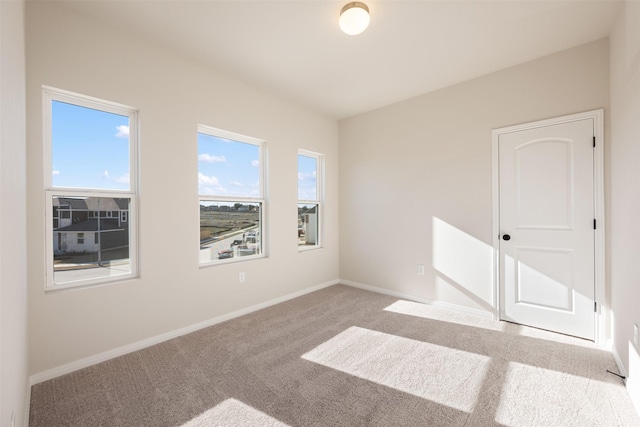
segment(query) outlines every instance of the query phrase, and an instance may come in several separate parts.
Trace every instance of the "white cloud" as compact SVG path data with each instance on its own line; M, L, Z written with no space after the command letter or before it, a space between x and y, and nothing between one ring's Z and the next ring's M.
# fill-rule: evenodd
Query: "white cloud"
M117 183L125 184L129 184L130 180L130 177L128 173L126 173L118 177L113 178L113 180Z
M228 192L220 183L217 177L213 176L208 176L198 172L198 190L199 194L220 194Z
M218 188L218 189L222 189L223 187L215 176L208 176L202 173L203 172L198 172L198 184L202 185L206 185Z
M251 166L256 167L258 167L260 163L259 164L259 160L254 160L251 162Z
M232 181L231 184L232 185L235 187L244 187L244 185L240 182L236 181Z
M116 137L121 138L127 138L128 140L129 134L129 126L127 125L121 125L116 127L116 128L118 131L115 135Z
M258 180L250 185L251 189L248 193L247 196L250 197L260 197L260 183Z
M106 179L114 182L120 184L129 184L130 182L130 177L129 173L126 173L120 176L112 177L108 171L109 170L104 170L102 176Z
M298 180L306 180L310 178L314 180L316 179L316 171L314 171L310 173L298 173Z
M207 153L203 153L198 156L198 161L210 163L222 163L226 162L226 159L224 155L220 156L215 156Z
M310 189L300 188L299 189L298 193L299 195L299 199L302 200L316 200L316 192L315 188Z
M53 170L52 173L53 176L60 175L60 171L58 170Z
M203 174L199 172L198 175L198 183L202 185L215 186L220 186L219 180L214 176L208 176Z

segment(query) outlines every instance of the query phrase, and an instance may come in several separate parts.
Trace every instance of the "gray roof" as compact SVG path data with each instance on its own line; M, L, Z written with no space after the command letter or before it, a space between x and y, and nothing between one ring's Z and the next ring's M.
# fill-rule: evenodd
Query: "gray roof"
M88 209L94 211L109 211L120 210L118 203L113 198L97 197L91 197L86 199L86 204Z
M53 206L58 207L69 207L75 210L108 211L125 210L129 210L129 199L125 198L90 197L84 198L59 197L53 199Z
M60 228L54 231L66 231L83 232L94 232L98 231L98 223L97 219L90 219L90 220L79 222L66 227ZM100 231L106 231L124 229L123 227L118 226L118 221L111 219L100 219Z
M69 207L73 209L79 209L86 210L87 208L86 199L60 197L58 198L54 198L53 202L53 206L62 207Z
M114 200L120 209L121 210L128 210L129 208L129 200L131 199L121 198L116 198Z

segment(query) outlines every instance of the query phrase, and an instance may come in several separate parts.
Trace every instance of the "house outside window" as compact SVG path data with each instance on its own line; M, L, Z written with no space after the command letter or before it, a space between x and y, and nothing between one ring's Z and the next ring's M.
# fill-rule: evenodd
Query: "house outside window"
M323 185L323 155L305 150L298 150L298 203L297 207L298 229L298 248L302 251L321 247L321 225Z
M198 184L200 225L199 232L199 264L204 266L265 257L265 241L264 230L265 216L264 141L207 126L199 125L198 130Z
M47 257L46 290L85 286L137 277L137 229L134 221L122 222L121 217L134 219L137 199L137 114L134 109L118 104L44 86L43 91L44 106L43 110L45 161L45 190L47 207L45 240Z

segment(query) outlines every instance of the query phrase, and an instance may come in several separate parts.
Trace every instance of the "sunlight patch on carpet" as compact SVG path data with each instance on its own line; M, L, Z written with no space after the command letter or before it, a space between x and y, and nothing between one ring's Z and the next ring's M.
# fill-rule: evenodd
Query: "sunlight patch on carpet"
M211 426L224 427L233 426L254 427L262 426L269 427L289 427L289 426L270 416L258 410L235 399L227 399L214 407L204 412L186 423L182 424L182 427L207 427Z
M502 332L505 328L505 324L491 319L465 313L457 312L453 310L436 306L412 301L403 300L399 300L383 309L386 311L428 319L435 320L467 326L475 327Z
M550 331L522 325L513 325L518 327L517 334L521 336L569 345L588 348L598 348L593 342L588 340L567 335L564 335Z
M354 326L332 338L302 356L303 359L323 365L339 371L466 412L472 412L483 383L490 361L490 357L453 349Z
M615 401L612 397L624 392L624 388L621 384L609 383L571 374L510 361L505 378L495 418L496 422L506 426L522 426L561 425L572 426L601 425L598 420L615 418L615 412L611 409Z

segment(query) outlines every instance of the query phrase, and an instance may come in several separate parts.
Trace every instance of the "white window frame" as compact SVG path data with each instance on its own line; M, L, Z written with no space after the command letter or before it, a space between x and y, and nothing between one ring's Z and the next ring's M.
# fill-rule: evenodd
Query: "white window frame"
M126 281L138 277L138 240L137 217L138 181L138 111L132 107L68 91L46 86L42 86L43 144L45 212L45 254L46 258L45 283L45 291L50 291ZM129 198L129 251L130 273L120 275L62 282L56 283L54 279L53 226L53 197L84 197ZM76 187L53 187L52 170L52 105L53 101L62 102L78 106L129 117L129 190L99 189Z
M224 130L205 125L198 125L198 134L203 134L236 142L249 144L257 146L259 150L259 169L258 174L260 182L258 197L227 196L209 195L198 194L198 230L197 237L200 232L200 214L199 207L201 201L225 203L259 203L261 207L260 210L260 242L261 248L260 253L252 255L222 259L212 259L208 261L200 261L200 242L198 237L198 259L200 268L218 265L248 261L267 257L267 239L266 212L267 208L266 193L266 164L265 141L260 139Z
M313 204L317 205L316 213L317 217L317 240L315 245L302 245L298 244L298 251L302 252L319 249L323 247L323 224L324 220L323 216L324 184L324 155L319 153L303 149L298 149L296 160L296 178L299 172L298 165L298 156L303 156L313 158L316 160L316 199L308 200L302 199L298 199L296 207L297 209L300 204ZM296 180L296 187L298 183Z

